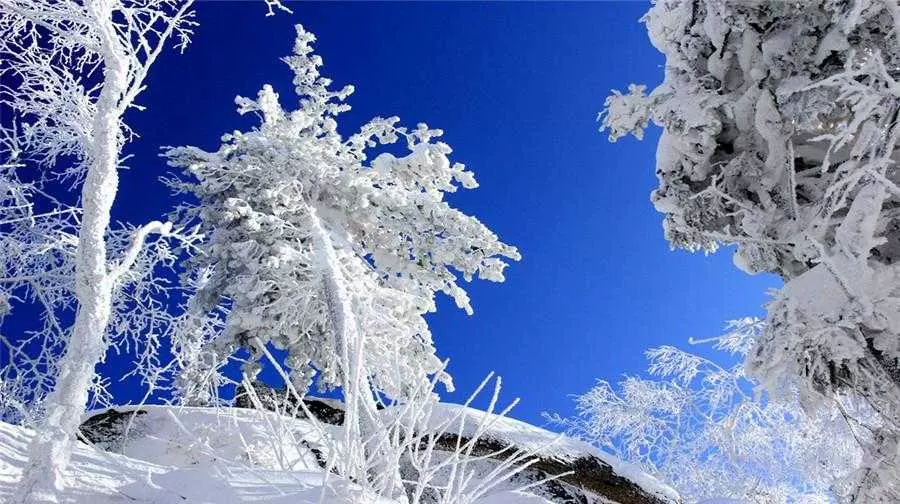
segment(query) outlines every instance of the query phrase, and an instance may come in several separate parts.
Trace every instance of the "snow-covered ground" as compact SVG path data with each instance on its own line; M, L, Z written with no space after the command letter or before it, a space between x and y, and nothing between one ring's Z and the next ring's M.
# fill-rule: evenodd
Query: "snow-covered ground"
M328 446L324 438L339 439L339 426L283 417L269 412L235 408L182 408L158 406L143 406L139 415L113 415L115 426L108 437L98 426L93 437L97 445L78 443L70 468L66 496L67 502L96 504L125 503L183 504L188 503L230 504L246 502L308 504L318 503L395 504L391 501L364 494L361 488L321 469L320 461ZM535 450L543 456L569 461L590 454L610 464L618 474L633 480L649 493L676 502L678 497L670 488L582 442L555 434L522 422L455 405L440 404L431 413L429 427L442 430L450 419L456 422L450 430L466 437L473 435L479 424L488 426L482 438L512 444L526 450ZM8 502L26 460L27 445L34 432L26 428L0 423L0 502ZM500 487L472 504L550 504L549 500L536 494ZM135 410L124 406L116 410L121 413ZM392 413L389 408L381 413L389 418Z
M191 458L191 447L177 443L166 449L167 440L148 437L136 443L126 445L126 451L135 452L143 447L148 450L148 459L170 462L163 464L137 457L111 453L79 443L74 451L65 494L66 502L90 504L136 503L171 504L231 504L248 502L271 504L317 504L321 502L339 504L392 504L386 500L363 495L358 487L332 477L325 481L323 471L293 471L256 468L226 460L215 460L206 449L195 459ZM34 432L26 428L0 423L0 502L9 502L26 459L27 445ZM196 427L184 418L178 418L187 429ZM204 415L194 413L186 417L196 419ZM224 429L218 439L227 439L227 433ZM235 454L233 445L225 451Z

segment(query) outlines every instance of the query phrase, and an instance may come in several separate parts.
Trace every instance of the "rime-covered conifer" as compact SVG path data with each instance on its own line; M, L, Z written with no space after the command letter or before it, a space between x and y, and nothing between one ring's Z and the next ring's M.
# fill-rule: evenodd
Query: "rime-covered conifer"
M860 483L860 498L898 500L900 465L900 295L900 227L897 219L900 197L897 144L900 137L900 8L894 0L808 0L799 2L696 0L658 0L644 18L652 43L666 56L665 81L648 95L644 86L632 86L627 94L617 93L607 99L603 125L613 140L631 132L640 137L650 120L662 127L655 168L660 184L651 197L657 209L665 214L664 231L672 247L711 251L723 244L735 245L734 263L748 273L773 272L786 282L768 307L767 329L747 358L751 375L772 386L784 377L797 378L807 404L849 392L865 398L889 428L880 430L865 462L871 470Z

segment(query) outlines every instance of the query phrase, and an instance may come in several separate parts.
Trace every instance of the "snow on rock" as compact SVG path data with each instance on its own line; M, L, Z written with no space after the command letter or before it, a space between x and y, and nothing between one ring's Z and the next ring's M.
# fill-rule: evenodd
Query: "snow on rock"
M600 452L583 442L573 438L560 435L512 418L487 413L480 410L460 405L447 403L440 403L433 406L427 421L428 428L435 431L445 430L470 439L481 427L484 431L482 438L512 444L524 450L534 450L545 456L551 456L566 460L571 460L591 450ZM394 416L394 408L383 409L381 414L390 417Z
M611 473L635 484L649 494L654 495L665 501L678 501L679 497L676 491L648 474L635 465L626 463L599 449L578 439L558 434L512 418L486 413L480 410L450 403L437 403L431 406L426 425L430 431L446 431L470 439L482 423L485 428L482 439L508 444L525 451L533 451L541 456L556 459L567 465L574 466L577 460L583 471L592 464L582 464L593 459L595 469L603 463L611 469ZM313 414L322 421L328 423L338 423L343 416L343 404L338 400L307 396L304 401ZM291 411L295 409L295 404L284 390L274 389L263 383L254 383L254 391L266 408L275 411L284 410ZM395 420L400 409L388 408L381 411L385 424ZM246 407L251 407L249 400L240 400L235 403Z
M82 428L89 440L98 441L97 437L102 438L101 447L107 450L159 464L182 467L220 462L250 466L262 469L306 471L320 471L316 450L324 450L320 432L305 420L293 419L267 412L236 408L211 408L142 406L138 407L121 407L103 412L90 413Z
M515 419L497 415L457 404L441 403L434 405L426 421L427 428L436 432L444 432L464 438L471 438L477 434L486 444L497 443L532 452L542 460L531 467L549 474L558 474L573 470L573 475L560 478L560 482L570 484L582 489L587 488L604 497L631 502L680 502L680 496L676 491L635 466L621 461L597 448L578 439L552 432ZM393 420L398 410L390 408L381 411L381 415Z
M302 408L289 389L282 387L272 387L262 382L255 381L250 384L252 395L243 383L237 386L233 406L239 408L255 409L257 404L263 409L275 412L296 412L297 418L305 418L306 410L320 421L331 425L342 425L344 417L344 404L338 399L308 395L304 395Z

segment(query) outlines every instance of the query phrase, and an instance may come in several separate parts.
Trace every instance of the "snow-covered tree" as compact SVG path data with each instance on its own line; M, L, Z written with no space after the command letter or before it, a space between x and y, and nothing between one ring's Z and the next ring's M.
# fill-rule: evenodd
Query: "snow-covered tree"
M856 438L869 435L864 428L848 421L845 412L853 403L845 400L811 414L804 413L795 388L782 386L769 395L757 395L752 391L757 384L744 376L743 367L734 357L744 357L765 326L758 319L743 319L729 323L729 332L723 336L704 341L729 354L720 360L733 362L729 365L669 346L647 350L650 378L628 376L616 386L601 380L593 389L577 398L578 418L559 420L575 432L626 461L637 463L649 472L672 484L687 502L701 502L711 499L733 499L737 502L826 503L842 497L851 488L863 451Z
M807 0L796 2L697 0L657 0L644 19L653 43L666 57L665 81L648 95L644 86L631 86L628 94L616 93L607 99L603 125L613 140L631 132L639 137L651 120L663 129L657 152L658 187L651 197L657 209L665 214L664 230L672 246L713 252L720 244L735 244L735 265L750 273L771 272L780 275L786 284L770 305L766 331L748 357L748 372L771 387L785 376L798 379L805 402L849 392L862 396L883 418L885 426L865 460L872 472L859 490L863 499L899 499L900 447L900 274L898 263L900 232L896 217L900 196L897 148L900 107L900 8L895 0Z
M199 365L220 362L238 348L247 348L254 354L245 370L251 376L266 344L285 350L294 385L305 392L316 372L320 386L341 388L347 408L346 429L352 438L371 436L377 392L398 399L442 371L424 315L434 310L437 291L451 296L459 307L472 312L466 292L458 283L458 277L503 281L504 258L518 259L518 253L477 220L455 209L444 199L445 193L477 186L471 172L448 159L451 147L437 140L442 133L423 124L412 130L398 126L398 118L376 118L345 139L338 131L337 120L353 87L331 90L331 80L320 75L321 58L312 52L313 35L298 26L294 54L284 59L293 72L300 107L286 112L271 86L263 86L256 99L236 98L239 113L257 112L262 123L253 130L225 135L223 144L216 153L185 146L165 153L172 165L188 169L196 182L173 184L198 196L200 205L187 211L197 217L210 240L193 265L210 273L191 306L198 316L219 308L225 315L225 330L212 336L212 359L199 361ZM203 347L195 342L211 336L197 322L185 326L195 336L183 338L182 351L196 352ZM399 157L384 148L402 140L409 152ZM203 376L190 370L198 364L187 362L189 376ZM403 489L394 481L394 492Z
M171 37L183 48L191 33L191 1L165 0L67 0L41 1L5 0L0 5L0 105L3 109L1 189L2 193L0 289L5 315L19 300L32 301L43 309L44 328L33 335L4 336L3 345L13 361L3 368L4 399L30 393L25 399L34 403L52 383L53 391L40 403L40 420L17 501L55 502L55 493L61 488L72 441L92 385L100 383L93 369L114 339L107 338L109 321L115 321L117 337L137 336L144 331L148 339L168 317L148 301L161 285L154 273L159 262L172 262L166 237L177 237L170 223L154 222L138 227L110 230L110 211L116 194L122 147L132 136L122 119L142 90L149 69ZM74 186L80 197L71 197L68 189ZM142 306L159 315L145 315ZM38 355L27 353L36 346Z

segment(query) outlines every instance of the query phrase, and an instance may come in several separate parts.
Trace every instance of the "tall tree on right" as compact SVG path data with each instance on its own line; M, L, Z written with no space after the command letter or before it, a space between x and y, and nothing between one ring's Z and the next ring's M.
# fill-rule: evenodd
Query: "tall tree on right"
M869 502L900 500L900 271L900 196L897 143L900 136L900 7L895 0L807 0L798 2L698 0L657 0L644 18L653 44L666 56L665 81L648 95L644 86L631 85L627 94L613 92L600 119L613 141L630 132L640 138L651 120L663 129L657 152L658 187L651 196L656 208L665 214L664 231L672 247L714 252L721 244L735 245L734 263L748 273L770 272L780 275L786 284L768 306L767 329L748 356L748 373L767 385L788 377L798 382L807 405L848 393L866 399L878 418L856 418L872 432L853 500Z

